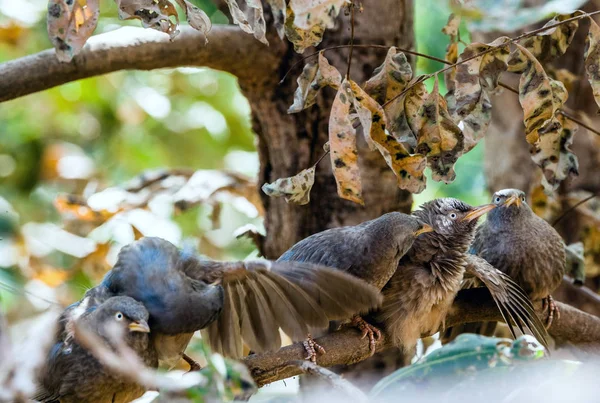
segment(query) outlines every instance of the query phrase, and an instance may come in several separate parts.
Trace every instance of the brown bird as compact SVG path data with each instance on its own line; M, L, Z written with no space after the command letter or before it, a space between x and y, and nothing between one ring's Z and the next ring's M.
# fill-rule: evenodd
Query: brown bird
M442 198L425 203L413 214L425 223L430 225L434 231L417 238L412 247L401 260L398 268L390 280L383 289L384 301L382 308L373 314L377 323L382 323L396 346L403 348L407 352L412 352L421 334L433 334L443 327L445 318L461 286L467 271L487 285L502 314L516 337L511 321L518 325L522 331L529 330L543 343L547 343L545 330L535 313L531 304L521 289L509 278L492 267L469 264L467 250L472 240L478 217L494 209L497 205L489 204L474 208L459 200L451 198Z
M560 315L550 294L560 285L564 274L566 263L565 245L561 237L553 227L535 214L526 202L526 196L524 192L516 189L505 189L497 192L492 196L492 201L498 208L489 214L486 221L477 230L470 252L483 258L493 266L510 276L518 284L522 287L532 300L543 300L548 312L547 328L551 325L555 314Z
M381 290L395 272L402 257L410 248L417 237L421 234L432 230L430 226L423 223L416 217L396 212L392 212L375 219L357 225L330 229L312 235L295 244L279 258L277 262L305 262L333 267L343 272L348 273L368 283ZM375 341L380 335L379 329L367 323L358 315L350 314L343 319L351 319L352 323L363 332L363 337L368 336L372 354L375 350ZM311 359L315 358L315 349L323 351L321 347L315 344L311 337L304 343Z

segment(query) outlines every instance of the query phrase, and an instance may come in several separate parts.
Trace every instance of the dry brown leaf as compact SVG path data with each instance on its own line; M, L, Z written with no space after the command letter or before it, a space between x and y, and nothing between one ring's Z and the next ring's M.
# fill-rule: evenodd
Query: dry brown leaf
M271 197L278 197L285 196L286 202L290 202L301 205L309 204L310 200L310 191L314 183L315 167L316 166L306 169L291 177L277 179L274 183L265 183L261 188L265 194Z
M522 46L524 47L543 64L550 62L564 54L572 41L578 27L579 21L575 20L541 32L522 41ZM527 67L527 59L517 50L511 54L508 64L508 72L523 73ZM581 10L570 14L558 15L548 22L543 26L549 26L582 14Z
M378 103L383 104L401 93L410 81L413 73L411 66L404 53L398 52L395 47L391 47L388 51L384 63L375 69L372 77L366 82L364 90L368 94Z
M527 67L521 77L519 87L519 99L524 112L524 121L526 129L526 139L532 146L532 158L535 163L542 168L543 175L542 184L548 193L557 188L561 181L569 176L578 174L578 164L577 159L568 148L572 142L572 137L578 126L567 120L561 115L557 116L557 112L567 100L568 95L562 83L548 77L541 65L529 51L517 44L518 50L522 52L522 57L528 60Z
M195 29L201 32L206 37L209 31L211 30L212 25L210 19L206 13L202 10L193 4L186 0L176 0L182 9L185 11L187 20L190 26ZM206 43L209 40L206 38Z
M236 0L225 0L226 5L227 4L234 23L240 27L245 32L251 34L262 43L268 45L268 42L265 36L266 32L266 26L262 4L260 0L246 0L247 9L245 14L240 8Z
M49 37L54 46L58 60L62 62L69 62L76 55L80 52L88 38L92 35L97 25L99 14L99 0L49 0L48 6L47 23L47 29Z
M410 155L406 148L391 135L386 133L386 120L384 111L381 105L372 98L353 81L349 81L353 94L352 98L354 107L359 117L365 137L369 143L373 145L383 156L387 164L392 170L396 176L398 181L398 186L413 193L419 193L425 189L426 181L423 172L426 166L426 160L424 156L420 155Z
M586 41L586 47L584 56L585 60L585 66L589 82L592 88L594 97L597 104L600 108L600 28L593 19L590 18L590 27Z
M390 127L388 129L396 138L399 141L407 147L412 154L417 146L417 136L419 129L416 124L416 120L421 106L427 97L428 93L423 82L423 76L419 76L412 80L407 87L410 87L406 94L396 99L386 106L385 110Z
M362 187L358 162L358 153L356 145L356 131L353 126L350 116L350 107L352 103L353 94L350 85L347 80L344 80L337 93L332 106L329 123L329 138L331 163L337 186L338 195L343 198L364 205L362 194Z
M446 50L445 60L453 64L457 62L458 58L458 44L460 40L459 33L459 28L461 20L461 16L451 13L447 23L442 29L442 33L449 36L449 43ZM444 80L449 94L454 92L454 81L456 74L456 68L453 68L444 72Z
M294 94L294 102L288 110L288 113L297 113L311 106L316 102L316 98L320 90L326 86L338 89L342 81L342 77L338 70L329 64L328 60L324 56L322 51L318 56L318 64L306 64L302 73L297 79L298 87Z
M167 0L115 0L118 7L119 18L124 19L140 19L144 28L151 28L168 34L172 41L179 33L178 27L179 19L175 6ZM175 17L175 22L171 21L171 17Z
M427 157L427 165L432 169L432 179L436 181L452 182L456 176L453 168L454 164L464 149L464 137L461 130L450 117L445 99L439 93L439 84L436 76L433 90L419 107L418 112L411 114L411 119L418 130L416 152Z
M270 7L273 19L273 24L280 38L283 39L285 35L286 10L286 5L285 0L267 0Z

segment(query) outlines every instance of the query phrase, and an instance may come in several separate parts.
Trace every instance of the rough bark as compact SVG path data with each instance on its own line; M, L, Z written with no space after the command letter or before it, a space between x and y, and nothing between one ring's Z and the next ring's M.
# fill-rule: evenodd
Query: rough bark
M549 333L558 342L571 344L587 350L597 351L600 340L600 319L563 303L557 302L562 315L555 319ZM290 361L303 359L306 353L301 343L296 343L285 347L276 352L248 356L244 361L259 386L300 374L300 368L284 365ZM326 349L327 353L318 358L318 364L325 367L354 364L359 362L369 356L368 342L354 329L344 329L315 340ZM501 315L486 289L470 289L460 291L446 321L446 326L453 326L465 323L485 321L502 321ZM382 352L392 348L390 340L384 333L376 345L376 352ZM537 303L535 308L541 313L541 303Z

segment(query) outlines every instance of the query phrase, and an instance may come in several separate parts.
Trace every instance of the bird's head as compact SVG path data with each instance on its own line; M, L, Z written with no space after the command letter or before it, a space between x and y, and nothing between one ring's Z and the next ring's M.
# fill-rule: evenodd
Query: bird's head
M476 207L471 206L457 199L451 198L440 198L428 202L421 205L419 209L413 213L424 223L430 225L433 229L433 234L437 234L446 237L464 236L467 238L471 236L475 230L478 218L497 207L493 204L488 204Z
M526 193L517 189L504 189L495 193L492 197L492 203L498 207L488 216L488 220L494 221L499 220L504 220L520 216L524 214L530 214L532 211L526 201Z
M102 329L111 326L119 325L124 332L135 333L149 333L150 329L148 323L149 314L144 305L130 297L122 296L116 296L108 299L97 308L94 314L98 322L98 326Z

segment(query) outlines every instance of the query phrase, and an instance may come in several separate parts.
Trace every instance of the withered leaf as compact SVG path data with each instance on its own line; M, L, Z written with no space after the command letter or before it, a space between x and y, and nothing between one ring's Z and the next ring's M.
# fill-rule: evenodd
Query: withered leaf
M246 33L254 35L254 37L263 43L268 45L265 35L266 31L266 26L262 4L260 0L246 0L248 16L241 10L236 0L225 0L226 5L227 4L234 23L240 27Z
M432 179L436 181L452 182L456 176L453 168L454 164L464 149L464 137L461 130L450 117L445 99L439 93L439 84L436 76L434 87L432 91L420 106L417 113L412 117L413 123L418 130L416 152L427 157L427 165L432 169Z
M212 26L210 19L206 13L199 8L193 4L186 0L176 0L182 9L185 11L187 20L190 26L195 29L201 32L206 37ZM206 38L206 43L208 40Z
M590 26L586 41L586 47L584 56L585 60L585 66L589 82L592 88L594 97L597 104L600 108L600 27L590 18Z
M356 131L353 126L350 116L350 107L352 103L353 94L350 85L347 80L344 80L337 93L332 106L329 123L329 133L330 155L332 168L337 185L338 195L343 198L360 204L364 204L362 196L362 187L358 162L358 153L356 143Z
M310 199L310 191L314 183L315 167L316 166L306 169L291 177L277 179L274 183L266 183L261 187L264 193L271 197L276 197L285 196L286 202L290 202L301 205L309 204Z
M481 94L483 90L492 90L496 88L500 74L508 68L506 63L509 55L509 47L508 42L509 38L502 37L489 44L477 43L473 43L466 47L464 51L459 57L458 62L469 59L480 53L496 47L496 49L479 57L474 58L457 66L453 84L455 103L452 110L453 114L461 118L465 118L477 105L482 96Z
M283 39L285 34L286 8L285 0L267 0L270 6L273 19L273 24L280 38Z
M522 45L524 47L543 64L550 62L565 53L573 39L578 27L579 21L574 20L567 23L554 27L523 40ZM527 59L519 50L515 50L510 56L508 64L508 72L523 73L527 66ZM558 15L548 22L543 26L550 26L562 21L569 19L581 14L581 10L570 14Z
M386 119L384 111L381 105L368 95L359 85L352 81L349 81L353 94L353 104L362 126L365 138L381 153L387 164L392 170L396 176L398 181L398 185L401 189L405 189L413 193L419 193L425 189L426 181L423 172L426 166L426 160L424 156L420 155L411 155L403 145L394 137L386 132Z
M294 94L294 102L288 110L288 113L297 113L313 105L319 92L323 87L328 86L338 89L342 81L342 76L336 68L330 65L326 58L323 55L321 51L318 56L318 64L306 64L303 71L297 80L298 86Z
M340 11L343 5L350 2L347 0L290 0L287 10L285 26L285 33L288 39L294 46L295 51L302 54L307 47L316 46L322 41L323 34L326 29L334 27L334 22Z
M99 14L99 0L81 0L68 2L64 0L49 0L48 6L47 23L47 31L50 39L54 46L58 60L62 62L70 62L74 56L80 52L88 38L92 35L97 25Z
M453 64L457 62L458 56L459 29L461 18L459 15L452 13L449 17L447 24L442 29L442 33L449 36L450 40L446 50L445 60ZM456 74L456 68L452 68L444 72L444 78L448 92L449 93L453 93L454 89L454 81Z
M388 114L388 121L391 117L391 125L390 130L398 140L409 145L413 149L417 147L417 138L420 128L418 121L419 110L425 101L428 95L424 82L424 76L420 76L413 79L408 85L409 90L401 97L402 101L396 104L396 100L392 102L386 110Z
M474 148L486 133L491 121L491 113L492 105L486 91L482 91L480 98L477 102L475 108L457 125L462 129L464 137L464 153L466 153Z
M176 9L173 4L166 0L115 0L118 7L119 18L124 19L140 19L144 28L152 28L168 34L172 41L179 33L178 29L179 19ZM171 21L171 17L175 17L175 22Z
M532 159L541 168L544 175L542 184L547 192L551 192L557 188L561 181L569 176L578 174L578 164L577 159L569 149L573 135L577 128L575 124L567 120L561 115L557 115L557 111L566 102L568 94L562 83L547 76L541 65L530 52L517 44L519 50L528 61L527 67L520 79L519 92L519 99L524 111L524 121L526 129L526 139L532 146Z
M391 47L388 51L386 58L383 64L376 68L372 77L365 83L365 91L376 101L382 104L390 100L402 92L410 81L413 73L411 66L404 53L398 52L395 47Z

